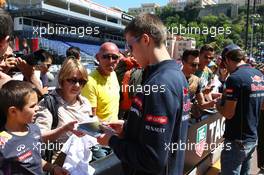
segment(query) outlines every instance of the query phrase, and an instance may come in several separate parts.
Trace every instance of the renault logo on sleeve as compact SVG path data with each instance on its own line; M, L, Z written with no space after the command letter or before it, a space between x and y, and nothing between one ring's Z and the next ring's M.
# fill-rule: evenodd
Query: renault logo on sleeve
M25 145L23 144L19 145L17 148L18 153L19 152L25 149Z

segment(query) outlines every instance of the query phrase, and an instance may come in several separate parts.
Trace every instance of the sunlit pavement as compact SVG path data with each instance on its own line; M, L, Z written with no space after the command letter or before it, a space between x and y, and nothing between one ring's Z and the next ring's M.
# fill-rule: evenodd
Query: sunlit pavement
M253 158L252 162L250 175L264 175L264 171L260 171L260 170L257 166L257 157L256 150L253 154ZM208 171L206 175L216 175L220 174L220 160L218 160Z

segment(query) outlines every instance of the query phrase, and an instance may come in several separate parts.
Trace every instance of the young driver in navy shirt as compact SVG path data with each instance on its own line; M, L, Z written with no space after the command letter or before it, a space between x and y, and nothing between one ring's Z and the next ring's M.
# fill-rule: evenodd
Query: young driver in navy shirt
M166 29L160 19L154 15L148 14L141 14L133 19L129 25L125 28L125 35L128 47L137 61L144 69L142 80L142 91L138 89L129 112L128 121L123 125L122 121L118 124L110 124L117 133L107 133L98 138L99 144L109 145L117 156L121 161L124 169L124 174L129 175L174 175L183 174L183 156L179 156L179 149L171 149L173 143L175 147L179 142L185 142L182 137L187 131L187 127L183 127L189 117L190 102L188 92L187 82L179 66L175 61L171 59L166 49L165 43L166 39Z
M217 105L218 111L226 118L224 138L225 138L224 145L221 155L221 172L225 175L249 174L250 168L250 161L256 146L257 138L257 130L258 122L264 98L264 78L262 73L244 62L245 56L244 52L236 45L233 44L229 45L223 50L222 55L223 61L230 75L226 81L226 87L222 98L222 102Z

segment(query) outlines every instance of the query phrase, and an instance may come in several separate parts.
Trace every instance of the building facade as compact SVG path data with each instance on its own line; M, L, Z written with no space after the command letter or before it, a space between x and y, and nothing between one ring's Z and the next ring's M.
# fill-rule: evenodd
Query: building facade
M136 14L145 13L150 13L155 14L157 8L160 8L160 5L156 3L145 3L141 4L141 7L135 8L130 8L128 9L128 13L136 15Z
M196 43L195 39L191 38L187 38L180 36L175 36L168 38L166 43L167 49L171 57L177 60L181 59L182 55L184 51L184 50L189 49L195 49L196 45Z
M177 11L183 11L186 6L189 5L193 5L194 7L203 8L207 5L212 5L217 4L215 0L169 0L168 5L169 5L173 6L176 10Z
M248 0L219 0L218 3L221 4L231 3L232 4L236 4L240 6L246 6L248 2ZM256 2L256 6L263 5L264 5L264 0L255 0ZM254 1L252 0L250 0L250 5L253 6Z
M220 16L218 15L223 14L231 18L236 18L238 15L238 6L237 4L233 4L230 3L226 4L219 4L212 6L207 6L206 8L202 8L199 13L198 17L200 18L204 16L208 16L209 14L211 15Z

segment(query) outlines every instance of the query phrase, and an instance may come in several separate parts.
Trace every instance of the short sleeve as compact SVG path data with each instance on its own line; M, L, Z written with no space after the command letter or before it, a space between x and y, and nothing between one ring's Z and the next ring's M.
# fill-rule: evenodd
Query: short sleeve
M81 93L82 95L83 96L87 98L91 104L91 107L97 107L97 101L96 88L96 84L95 80L91 77L89 75L89 80L87 84L84 87Z
M230 100L237 101L237 100L240 95L240 91L242 90L241 87L240 82L238 78L234 76L230 76L230 78L229 76L226 82L226 89L224 91L225 95L227 100Z

